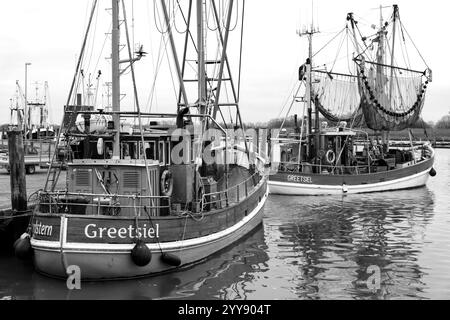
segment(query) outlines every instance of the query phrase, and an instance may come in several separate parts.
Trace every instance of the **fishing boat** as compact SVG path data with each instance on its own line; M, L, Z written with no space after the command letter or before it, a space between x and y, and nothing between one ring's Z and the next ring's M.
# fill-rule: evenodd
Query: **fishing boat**
M352 12L347 15L346 27L314 55L312 47L312 39L317 30L313 25L299 34L308 36L309 52L307 60L299 69L298 95L301 87L305 88L305 95L293 100L291 106L297 101L304 102L303 116L299 125L297 120L292 129L283 128L272 140L272 170L269 184L271 193L289 195L319 195L374 192L414 188L425 185L429 177L437 174L434 168L434 152L429 142L414 147L411 130L409 130L410 143L408 147L398 147L390 145L389 132L409 129L420 120L428 85L432 80L432 71L425 62L422 71L411 68L407 51L408 34L400 18L398 5L393 5L393 12L387 22L383 18L383 8L380 8L380 26L372 25L376 32L371 36L366 36ZM339 38L338 51L332 64L319 65L317 53L326 51ZM336 70L342 57L349 59L344 62L344 71ZM342 48L345 43L352 48L342 54Z
M125 1L112 0L109 12L112 16L111 53L112 111L76 104L78 94L74 89L79 81L87 39L99 6L97 1L93 1L88 25L66 106L63 126L67 159L67 187L60 191L55 189L61 170L59 155L55 154L29 228L29 236L25 234L15 248L25 248L28 237L34 253L33 258L36 270L46 275L65 278L70 274L72 266L79 267L82 280L117 279L147 276L180 269L203 260L241 239L261 224L267 193L267 178L251 161L244 165L233 161L239 151L234 145L244 142L246 155L250 157L250 149L244 134L242 140L229 138L228 121L218 122L223 108L234 108L236 112L232 122L239 133L243 131L238 95L240 85L234 85L230 64L232 60L227 56L228 42L232 33L242 37L242 27L230 25L237 15L243 15L243 4L233 0L221 11L217 10L216 1L189 1L186 8L178 4L176 10L171 11L165 0L155 3L155 13L164 18L160 33L169 44L178 81L178 99L174 113L159 113L143 112L138 99L135 70L139 60L146 56L142 49L132 52ZM135 111L122 110L120 85L125 69L131 76ZM174 21L174 14L184 21L183 54L181 60L178 54ZM212 39L217 39L218 56L212 61L208 59ZM224 148L210 152L215 161L208 162L204 152L223 144ZM225 86L236 94L227 99L222 93ZM190 76L188 67L196 66L195 78ZM120 39L124 33L126 42L123 51ZM208 31L215 35L205 41ZM213 129L215 136L208 139L209 132ZM131 118L137 125L126 125ZM188 82L193 88L187 88Z
M10 120L9 129L19 128L23 131L24 155L25 169L27 174L34 174L37 168L44 169L48 167L51 160L55 145L55 132L53 127L49 123L49 118L48 114L49 110L48 99L49 90L47 81L41 87L38 81L35 88L36 94L35 99L29 100L23 93L18 81L16 81L16 95L11 99L10 112ZM0 151L0 168L4 168L10 174L10 165L8 153L7 135L5 131L2 135ZM43 89L43 94L39 94L39 89Z

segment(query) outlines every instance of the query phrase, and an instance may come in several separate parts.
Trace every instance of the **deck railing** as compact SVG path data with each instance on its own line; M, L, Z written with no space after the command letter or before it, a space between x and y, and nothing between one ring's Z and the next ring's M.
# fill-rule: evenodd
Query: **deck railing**
M261 176L259 172L257 172L245 180L231 187L226 188L228 189L203 194L201 202L202 208L214 208L218 209L230 206L231 205L237 203L251 195L256 190L256 186L261 181Z
M349 166L318 164L299 164L296 162L280 162L278 169L281 172L288 172L311 173L325 174L327 175L332 174L336 175L343 174L356 174L369 173L374 172L376 166L364 165Z
M125 208L128 212L123 216L140 216L145 214L146 209L154 216L158 214L163 210L170 214L170 198L165 196L120 195L106 194L78 193L68 192L39 192L39 208L41 213L60 214L86 214L87 209L91 208L89 214L118 216Z

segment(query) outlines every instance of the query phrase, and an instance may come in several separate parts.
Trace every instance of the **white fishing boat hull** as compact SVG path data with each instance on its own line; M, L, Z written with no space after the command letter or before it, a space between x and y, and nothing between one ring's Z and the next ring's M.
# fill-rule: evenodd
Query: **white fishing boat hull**
M300 196L303 195L307 196L310 195L316 196L317 195L328 195L351 194L364 193L379 192L395 190L410 189L425 186L429 178L429 169L426 170L414 175L390 181L361 185L343 185L339 186L331 185L316 185L292 183L273 181L269 181L269 189L271 194Z
M67 218L62 217L61 230L61 243L32 239L31 244L34 250L34 263L37 271L44 274L61 278L67 277L66 268L70 266L76 266L80 268L82 280L89 280L132 278L153 275L188 266L200 261L236 242L262 223L264 208L268 195L268 189L255 208L243 219L231 227L222 231L202 237L181 241L146 244L151 251L153 257L146 267L139 267L134 264L131 258L131 254L134 244L79 243L66 241L64 235L67 224ZM182 263L179 267L170 266L162 261L161 252L174 254L180 258Z
M424 186L432 174L435 154L433 149L429 148L431 153L429 157L417 163L414 163L398 169L376 173L366 174L342 175L329 175L305 173L278 172L271 176L268 182L269 190L270 194L301 196L302 195L329 195L350 194L380 192L416 188Z

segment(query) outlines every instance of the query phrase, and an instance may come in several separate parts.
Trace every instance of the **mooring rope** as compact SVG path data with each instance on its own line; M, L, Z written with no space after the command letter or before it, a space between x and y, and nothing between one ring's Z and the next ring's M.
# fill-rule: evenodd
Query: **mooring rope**
M15 211L18 212L27 212L27 213L15 215L0 217L0 220L6 220L18 218L32 216L33 214L31 210L27 210L25 211Z

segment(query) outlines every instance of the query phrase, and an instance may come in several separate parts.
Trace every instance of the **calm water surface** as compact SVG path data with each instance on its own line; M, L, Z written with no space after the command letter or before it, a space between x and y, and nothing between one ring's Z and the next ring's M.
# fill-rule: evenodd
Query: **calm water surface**
M450 150L437 150L436 169L439 175L430 179L427 187L405 191L331 197L294 197L270 196L265 209L264 223L245 239L204 262L184 271L137 280L93 283L83 283L80 291L67 291L65 281L49 279L34 272L31 264L24 263L9 256L0 256L0 299L269 299L450 299ZM368 266L377 266L381 272L380 290L372 290L367 287Z

